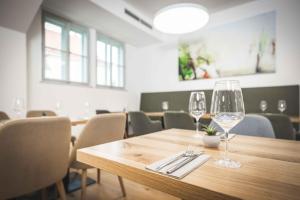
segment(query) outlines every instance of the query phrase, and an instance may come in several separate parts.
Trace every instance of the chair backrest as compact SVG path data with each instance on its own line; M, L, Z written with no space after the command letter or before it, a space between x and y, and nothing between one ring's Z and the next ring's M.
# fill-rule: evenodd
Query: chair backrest
M188 113L184 112L175 112L171 111L173 112L165 112L164 115L164 125L165 129L169 129L174 128L182 129L195 130L196 126L195 125L194 120Z
M107 110L96 110L96 114L106 114L111 112Z
M54 117L46 118L35 118L15 120L10 121L0 127L0 199L6 199L15 197L41 189L54 183L63 178L67 172L68 164L71 130L70 119L63 117Z
M138 134L140 135L153 132L151 124L151 120L152 121L144 112L140 111L134 111L128 113L131 127L132 127L132 131L134 134Z
M114 114L97 115L93 117L89 120L79 136L72 150L70 158L70 164L76 160L76 153L77 149L98 145L114 141L123 139L125 131L126 117L125 113L112 113Z
M51 116L57 116L56 113L50 110L31 110L27 112L26 116L27 118L36 117Z
M275 134L276 138L283 139L287 139L294 140L295 138L295 131L292 123L290 119L289 120L289 116L283 114L267 113L269 114L261 114L266 117L267 117L270 121L273 127Z
M230 130L230 133L234 133L242 135L258 136L265 137L275 138L275 136L271 122L265 117L260 115L252 114L247 114L242 121ZM216 127L218 131L223 131L223 130L216 122L212 121L210 125Z
M11 119L9 117L5 112L1 111L0 112L0 122L2 120L6 120Z

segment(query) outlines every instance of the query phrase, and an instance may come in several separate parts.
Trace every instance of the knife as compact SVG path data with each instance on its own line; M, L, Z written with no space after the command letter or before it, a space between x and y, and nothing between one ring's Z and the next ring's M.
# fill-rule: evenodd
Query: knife
M185 153L183 153L170 160L166 162L161 164L162 165L157 166L156 169L158 171L163 168L167 166L168 165L169 165L174 162L183 157Z
M200 156L200 154L197 154L190 156L186 158L182 161L180 162L176 165L172 167L165 172L168 174L170 174L182 167L193 160Z

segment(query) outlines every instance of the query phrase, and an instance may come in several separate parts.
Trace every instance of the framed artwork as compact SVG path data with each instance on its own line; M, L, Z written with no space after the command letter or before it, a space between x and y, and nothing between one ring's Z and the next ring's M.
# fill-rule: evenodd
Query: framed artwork
M190 80L215 78L236 76L256 74L267 73L274 73L276 69L275 67L276 49L276 12L273 11L253 17L229 24L222 25L205 31L199 35L197 40L192 42L180 43L178 53L179 80Z

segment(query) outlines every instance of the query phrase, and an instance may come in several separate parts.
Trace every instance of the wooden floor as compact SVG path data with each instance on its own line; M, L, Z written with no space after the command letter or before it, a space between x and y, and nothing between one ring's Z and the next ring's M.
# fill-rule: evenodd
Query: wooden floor
M127 195L125 198L122 197L121 188L120 188L117 176L108 173L101 170L101 183L92 185L87 187L87 195L86 200L161 200L177 200L179 199L172 196L142 185L136 183L126 179L124 179L124 183ZM80 200L80 194L81 190L79 190L73 193L67 195L68 200ZM88 176L96 180L96 169L89 169L88 172Z

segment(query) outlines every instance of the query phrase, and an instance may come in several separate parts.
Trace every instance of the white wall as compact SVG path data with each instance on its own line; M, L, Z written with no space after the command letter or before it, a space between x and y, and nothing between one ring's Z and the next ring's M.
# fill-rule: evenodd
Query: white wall
M125 106L130 110L135 110L139 108L139 102L140 92L188 90L213 88L214 80L178 81L177 54L177 46L175 42L170 42L144 48L136 48L132 46L126 45L126 90L115 90L95 88L95 72L91 71L92 79L91 87L75 86L59 84L51 84L42 82L41 75L42 63L41 22L40 13L38 13L27 34L27 46L28 72L26 72L26 35L24 34L0 27L0 90L1 94L0 103L0 109L12 114L12 102L14 97L28 98L28 109L54 109L56 101L60 101L62 105L63 111L73 117L77 117L83 114L83 102L89 101L91 105L91 110L98 108L114 110L122 110ZM273 10L277 10L277 72L273 74L245 76L233 78L240 80L243 87L256 87L281 85L300 84L300 61L299 57L300 53L300 37L298 36L300 32L299 14L300 7L299 0L260 0L223 11L212 15L208 28L231 22ZM94 55L91 55L91 67L94 68L95 62ZM95 32L91 29L91 36L95 38ZM95 44L92 44L91 48L95 48Z
M96 43L91 42L90 47L90 58L91 80L90 86L78 86L63 84L55 84L42 81L42 57L41 12L39 12L35 18L27 34L28 44L28 89L29 109L49 109L54 110L57 101L61 102L62 111L68 115L75 118L84 116L84 102L89 101L91 108L91 114L94 114L95 109L107 109L113 111L120 111L125 108L136 109L137 104L130 104L128 103L135 99L131 93L126 90L122 90L101 88L95 88L96 82L95 78L96 76L95 70L96 60L95 56L96 48ZM126 83L131 86L130 81L133 80L130 76L131 72L130 69L132 61L132 56L136 50L134 47L126 45ZM96 34L95 30L91 29L90 32L90 41L94 41Z
M26 102L26 55L26 35L23 33L11 30L6 28L0 27L0 95L0 110L7 112L11 116L15 116L12 109L13 105L13 100L16 98L21 98Z
M260 0L222 11L211 16L210 24L208 28L236 21L265 12L275 10L277 11L276 31L277 37L276 73L271 74L253 75L237 77L230 77L240 81L242 87L256 87L300 84L300 39L299 35L300 31L300 25L299 21L300 17L300 0L289 0L285 1L279 0ZM173 42L144 48L139 50L138 59L139 65L135 65L135 76L139 84L136 90L142 92L170 91L185 90L208 89L213 88L215 80L178 81L178 61L177 44ZM190 38L197 37L197 33L189 36Z

